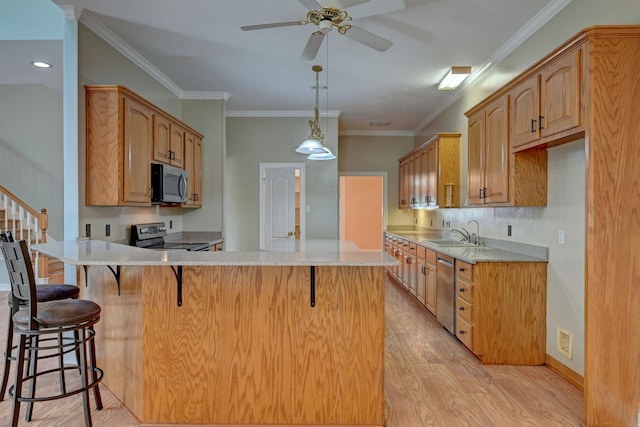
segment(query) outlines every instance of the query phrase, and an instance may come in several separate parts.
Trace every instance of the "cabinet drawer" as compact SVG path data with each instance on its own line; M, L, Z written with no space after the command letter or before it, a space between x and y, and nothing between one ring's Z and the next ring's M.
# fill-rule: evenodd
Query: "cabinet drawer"
M467 263L463 261L456 260L456 267L455 269L456 273L456 277L467 280L467 281L472 282L473 280L472 268L472 264Z
M462 318L466 322L473 325L473 304L468 302L461 298L456 298L456 311L458 318Z
M420 259L425 260L426 258L426 253L427 251L425 247L417 245L417 255Z
M426 249L426 259L427 263L431 264L435 266L437 263L437 254L435 251L428 249Z
M469 350L474 351L473 344L473 326L464 321L464 319L457 315L456 322L456 336Z
M458 278L456 281L456 294L458 298L462 298L469 302L469 303L473 303L474 288L473 284L465 281Z

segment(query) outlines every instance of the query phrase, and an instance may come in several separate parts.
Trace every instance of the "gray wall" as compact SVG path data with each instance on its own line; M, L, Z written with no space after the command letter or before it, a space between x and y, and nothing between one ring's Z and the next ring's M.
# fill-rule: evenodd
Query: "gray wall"
M227 250L257 250L259 246L259 163L305 163L306 175L306 205L310 207L310 212L306 213L306 239L338 238L338 176L336 160L322 161L310 161L303 155L296 153L295 149L309 133L308 118L257 118L229 117L227 121L227 134L225 176L226 235L225 246ZM329 119L328 123L323 119L320 124L326 136L326 144L340 157L337 147L337 133L337 119Z

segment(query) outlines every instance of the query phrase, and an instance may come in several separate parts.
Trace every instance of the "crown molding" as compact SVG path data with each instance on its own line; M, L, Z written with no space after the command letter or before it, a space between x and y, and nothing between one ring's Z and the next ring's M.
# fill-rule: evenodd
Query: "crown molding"
M183 92L181 99L196 100L221 100L228 101L232 95L230 93L222 91L192 91L188 92Z
M303 117L305 118L314 117L315 113L314 111L309 111L293 110L289 111L285 110L228 110L226 116L227 117L256 117L254 118L263 117L272 117L290 118ZM341 111L333 110L326 112L320 112L319 116L324 117L337 118L341 116Z
M77 20L81 15L83 11L83 8L75 5L59 5L58 7L62 10L67 20Z
M408 130L348 130L344 131L340 131L338 136L400 136L404 137L406 136L411 137L415 137L415 132Z
M172 81L130 46L116 35L90 12L84 11L80 17L80 21L119 52L134 63L159 82L179 98L182 98L184 92Z
M573 0L553 0L548 4L530 20L517 32L502 45L477 72L473 72L444 102L425 119L424 119L414 131L418 132L436 118L463 95L472 85L475 80L482 74L491 70L543 26Z

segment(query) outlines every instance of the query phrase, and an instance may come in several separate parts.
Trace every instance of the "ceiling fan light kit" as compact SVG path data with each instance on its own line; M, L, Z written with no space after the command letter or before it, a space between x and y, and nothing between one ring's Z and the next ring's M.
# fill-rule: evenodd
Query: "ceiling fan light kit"
M455 90L471 73L471 66L453 66L448 72L446 76L442 79L438 85L438 90Z

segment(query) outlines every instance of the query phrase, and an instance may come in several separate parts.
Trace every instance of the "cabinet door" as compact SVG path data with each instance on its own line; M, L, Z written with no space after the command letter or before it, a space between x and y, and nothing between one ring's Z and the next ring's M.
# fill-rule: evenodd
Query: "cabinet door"
M420 169L420 178L421 190L419 195L420 199L420 206L425 207L429 205L429 166L430 168L429 159L429 152L428 148L427 148L420 151L419 155Z
M469 117L468 124L468 204L473 205L483 205L482 190L484 186L483 169L483 147L485 136L485 128L484 109Z
M426 305L426 297L425 293L426 283L426 265L425 260L418 258L417 261L416 287L416 297L421 304Z
M414 177L415 173L414 162L414 157L409 157L406 161L406 168L407 192L409 201L408 202L409 207L415 206L416 198L414 184Z
M202 140L191 132L186 130L184 142L184 167L188 174L188 199L184 206L187 207L202 207L201 191L202 181Z
M181 126L175 123L172 123L171 126L170 138L171 142L170 147L170 163L175 166L180 168L184 168L184 151L185 129Z
M413 191L414 201L413 206L418 207L422 205L422 200L424 192L422 181L422 175L423 173L420 153L419 152L414 155L413 160L414 169L413 172Z
M426 273L425 294L425 306L432 314L437 315L436 311L437 303L436 280L436 266L431 264L427 264L425 269Z
M512 139L511 144L512 149L531 143L540 139L539 122L540 101L539 92L539 87L540 75L535 75L514 88L510 95L511 105L510 126Z
M428 155L427 184L427 198L428 206L434 206L438 204L438 167L439 163L438 154L438 142L435 142L427 147Z
M150 204L150 170L152 143L152 110L132 99L124 97L124 150L123 203Z
M508 97L504 96L489 104L486 109L486 129L484 149L484 203L501 203L508 202L509 194L509 161L510 153L508 135Z
M171 156L170 155L171 152L170 121L166 116L158 114L153 114L153 160L162 163L170 163Z
M401 160L399 164L399 208L408 208L408 193L407 170L407 164L405 160Z
M546 137L575 128L582 127L581 107L582 81L581 70L582 50L578 49L563 56L556 61L548 65L541 73L541 137Z

